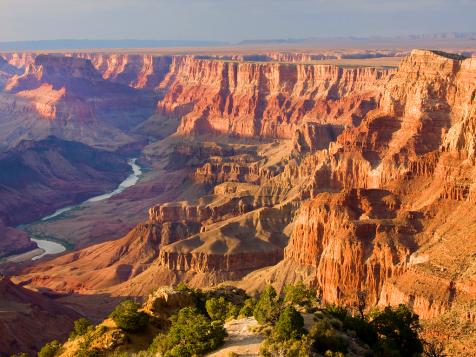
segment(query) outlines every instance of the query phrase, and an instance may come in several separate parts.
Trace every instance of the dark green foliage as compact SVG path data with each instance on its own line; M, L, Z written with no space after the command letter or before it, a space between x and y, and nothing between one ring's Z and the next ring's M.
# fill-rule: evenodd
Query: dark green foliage
M14 354L9 357L30 357L29 354L25 353L20 353L18 354Z
M315 322L309 334L310 337L313 341L313 345L312 343L313 350L323 353L329 351L346 353L348 349L348 344L346 340L339 334L332 327L329 322L322 320Z
M261 324L267 323L271 323L276 321L280 313L281 302L275 290L272 286L267 286L264 290L260 296L254 310L253 314L256 320Z
M61 347L61 345L59 341L55 340L46 344L38 353L38 357L54 357L59 351Z
M239 315L240 316L245 317L249 317L253 316L253 312L257 302L255 299L251 298L250 298L246 300L245 300L244 304L240 310Z
M79 336L83 336L93 328L93 326L91 322L85 318L81 318L75 321L74 322L74 326L72 331L70 334L70 338L73 339Z
M223 296L218 298L212 298L206 301L206 310L208 314L212 321L218 320L221 321L225 321L228 311L228 304L225 300Z
M349 316L349 312L348 311L345 307L332 304L333 305L327 305L324 311L328 313L332 316L342 321L348 317Z
M179 311L178 315L172 319L172 326L166 335L161 335L157 336L150 348L151 353L158 351L165 357L187 357L195 355L202 355L217 348L223 344L226 332L221 321L212 321L200 313L199 309L187 307Z
M220 321L224 322L224 321L237 318L240 312L240 306L232 303L233 302L226 301L224 297L215 298L215 297L207 300L205 305L206 309L208 315L212 321Z
M304 320L300 313L292 306L287 306L280 315L278 320L273 331L273 335L275 340L281 340L279 341L294 339L299 339L304 333Z
M310 355L312 341L305 335L304 324L304 320L302 316L293 306L289 305L281 313L270 335L266 340L260 350L262 356L277 356L306 357Z
M182 282L177 285L176 289L177 291L186 293L192 297L193 298L195 307L199 309L201 313L205 314L207 313L205 303L206 303L206 299L204 293L199 289L192 288L188 287L185 283Z
M125 331L130 332L137 332L143 330L147 326L148 322L148 315L143 312L138 310L140 306L131 300L126 300L119 304L110 316L114 321L118 327Z
M367 345L372 346L377 343L378 339L377 333L374 326L368 322L365 318L363 319L359 317L351 316L346 308L334 305L330 305L325 308L325 312L338 319L343 323L343 328L345 331L350 330L354 331L359 339Z
M404 305L402 304L395 308L387 307L383 311L375 313L371 322L380 337L380 342L376 349L377 353L381 355L388 355L390 351L398 351L400 356L415 356L420 355L423 351L423 344L418 335L420 328L418 315L414 313Z
M228 302L227 309L228 309L226 317L226 320L230 320L235 319L239 317L240 311L241 309L239 305L236 305L230 302Z
M308 288L303 282L299 282L294 285L287 285L284 289L284 302L287 303L303 307L310 308L316 303L316 299L317 293L315 289Z

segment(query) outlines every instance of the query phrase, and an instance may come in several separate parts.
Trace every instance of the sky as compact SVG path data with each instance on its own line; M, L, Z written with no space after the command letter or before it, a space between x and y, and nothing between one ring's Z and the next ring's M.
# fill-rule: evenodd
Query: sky
M214 40L234 42L253 39L297 38L347 36L388 36L413 34L449 32L476 32L476 0L0 0L0 41L68 39L151 39L174 40Z

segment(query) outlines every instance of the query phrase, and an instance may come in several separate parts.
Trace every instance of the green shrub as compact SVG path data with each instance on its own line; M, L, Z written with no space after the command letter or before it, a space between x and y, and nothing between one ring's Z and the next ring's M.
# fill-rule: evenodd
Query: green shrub
M239 305L236 305L231 302L228 302L227 309L228 309L226 317L226 320L238 319L240 312L241 309Z
M339 352L346 353L348 349L348 345L347 340L335 331L330 325L328 321L322 320L316 322L311 329L309 335L313 341L312 347L316 351L321 353L325 353L328 351L335 352Z
M206 301L205 307L209 317L210 317L212 321L218 320L221 321L225 321L228 311L228 304L225 300L223 296L218 298L212 298Z
M278 320L273 331L274 340L283 341L293 339L299 339L304 333L304 320L300 313L292 306L287 306L280 315Z
M155 338L149 350L151 352L159 352L165 357L189 357L195 355L202 355L217 348L223 344L226 332L221 321L212 321L200 313L199 309L187 307L179 311L178 315L172 318L172 326L166 335L160 335Z
M244 304L241 308L239 314L240 317L249 317L253 316L253 312L257 302L256 301L255 299L251 298L245 300Z
M317 298L316 300L317 293L315 289L309 288L301 281L293 285L287 285L284 289L284 302L290 304L307 308L310 308L317 303Z
M59 351L61 347L61 345L59 341L55 340L46 344L38 353L38 357L54 357Z
M346 308L333 305L328 305L324 311L343 322L343 330L351 330L355 332L357 337L363 342L370 346L374 346L378 340L377 332L374 326L369 323L367 319L363 319L359 317L351 316Z
M81 318L75 321L74 322L74 326L72 331L70 334L70 338L73 339L79 336L83 336L84 335L91 330L93 326L91 322L85 318Z
M202 313L206 314L207 313L205 304L206 302L205 294L200 289L192 288L188 287L185 283L182 282L177 285L176 290L180 292L186 293L190 296L192 297L195 307L199 309Z
M256 320L261 324L268 323L272 323L276 321L279 316L280 312L281 302L275 290L272 286L267 286L264 290L260 296L254 310L253 314Z
M275 341L268 339L263 343L260 349L260 355L266 357L284 356L289 357L308 357L313 355L311 349L311 340L305 335L301 340L297 340Z
M147 326L148 322L148 315L143 312L138 310L140 306L131 300L126 300L119 304L110 316L114 321L118 327L125 331L130 332L137 332L143 330Z
M343 321L349 316L349 312L348 311L345 307L332 304L333 305L327 305L324 310L326 312L332 316L342 321Z
M404 305L402 304L395 308L387 307L382 311L375 313L371 322L380 338L379 344L376 349L377 353L384 355L389 355L391 350L398 351L401 356L419 356L423 351L423 344L419 337L420 324L418 315L414 313Z

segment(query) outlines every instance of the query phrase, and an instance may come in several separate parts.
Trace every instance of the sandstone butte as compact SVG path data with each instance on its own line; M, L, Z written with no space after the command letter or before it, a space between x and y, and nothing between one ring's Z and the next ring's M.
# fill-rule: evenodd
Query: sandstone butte
M324 302L354 305L358 291L367 291L370 305L407 303L431 326L430 333L456 340L452 346L464 356L475 337L476 262L476 209L476 59L434 51L415 50L403 59L398 69L348 68L327 65L244 62L238 59L220 60L187 56L153 56L96 54L74 54L93 64L103 80L157 93L157 113L147 121L148 129L167 121L175 122L176 134L144 149L150 162L159 154L166 158L155 166L171 173L185 164L186 176L175 201L161 202L149 209L148 218L124 237L41 262L24 270L13 279L31 288L50 289L52 293L71 295L61 298L65 303L82 304L76 295L142 296L155 287L185 281L196 287L230 281L252 292L270 282L280 289L287 282L303 280L317 287ZM9 61L21 65L34 60L27 56L11 55ZM474 326L463 331L453 326Z

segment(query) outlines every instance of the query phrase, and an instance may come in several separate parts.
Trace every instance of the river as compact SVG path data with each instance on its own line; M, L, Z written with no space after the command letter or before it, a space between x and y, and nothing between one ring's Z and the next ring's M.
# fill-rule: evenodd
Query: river
M126 189L135 185L142 174L142 168L136 163L137 159L129 159L128 163L131 167L133 171L116 189L108 193L93 197L79 204L69 206L59 209L52 214L41 219L42 223L57 217L67 212L77 209L83 205L89 203L94 203L106 200L122 192ZM65 246L55 241L43 239L42 235L37 235L32 233L30 237L32 241L36 242L39 248L43 250L44 252L32 258L32 260L38 260L46 255L62 253L68 249Z

